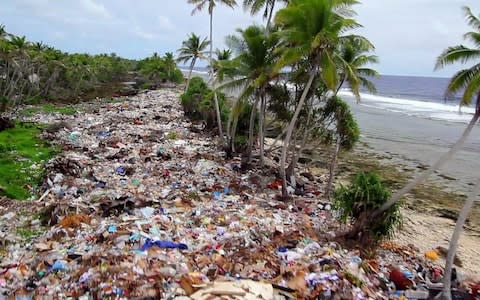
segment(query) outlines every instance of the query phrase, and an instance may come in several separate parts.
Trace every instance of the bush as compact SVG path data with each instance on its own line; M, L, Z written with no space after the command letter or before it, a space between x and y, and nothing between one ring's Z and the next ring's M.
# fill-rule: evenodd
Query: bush
M324 119L332 116L337 122L337 133L340 134L341 140L341 144L342 148L347 150L351 150L358 141L360 137L360 130L356 121L347 103L339 97L333 97L328 100L325 106L322 110Z
M185 93L181 95L181 102L186 116L187 116L194 120L203 120L207 123L207 128L211 129L216 126L216 112L214 102L214 93L200 77L193 77L190 82L189 88ZM217 97L221 114L222 122L227 122L228 116L230 109L225 94L217 91Z
M183 73L180 69L176 68L173 72L170 78L168 79L171 81L178 84L182 83L184 81L184 77Z
M342 186L335 191L334 206L340 213L340 217L343 222L355 222L362 218L361 216L381 207L390 197L390 192L381 181L380 177L373 173L362 173L357 174L350 186L346 187ZM394 234L395 229L401 225L402 221L400 210L400 205L397 203L379 217L376 223L371 225L363 230L362 236L372 238L377 242L385 238L391 238Z

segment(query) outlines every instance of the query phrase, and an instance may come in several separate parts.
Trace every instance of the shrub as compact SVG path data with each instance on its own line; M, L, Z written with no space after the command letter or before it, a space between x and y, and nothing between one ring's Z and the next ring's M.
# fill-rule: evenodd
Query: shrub
M342 186L335 191L334 203L334 207L340 211L340 219L344 222L350 222L354 223L362 218L361 216L374 210L381 207L390 198L390 192L383 184L379 176L373 173L364 173L362 172L356 175L352 183L347 187ZM393 236L395 229L401 225L402 221L400 210L400 205L397 203L384 213L378 217L377 222L369 227L363 229L362 236L370 238L377 242L385 238L390 238Z
M325 106L322 110L323 116L325 118L332 116L337 122L337 134L340 134L341 140L341 144L342 148L347 150L351 150L358 141L360 137L360 130L349 107L348 103L347 103L339 97L331 97L327 102Z
M197 120L203 120L207 123L207 128L214 128L216 125L216 114L214 102L214 93L200 77L193 77L190 82L189 88L185 93L181 95L181 101L185 114L192 119ZM225 94L217 91L217 97L221 114L222 122L227 122L228 116L230 109Z
M180 69L176 68L172 73L170 78L166 78L173 82L178 84L183 82L184 81L184 77L183 73Z

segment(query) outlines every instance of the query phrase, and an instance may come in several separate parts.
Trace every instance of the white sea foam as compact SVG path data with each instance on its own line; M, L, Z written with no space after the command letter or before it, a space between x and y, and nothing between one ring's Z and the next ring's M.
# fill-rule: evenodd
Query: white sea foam
M361 101L360 105L377 108L418 117L456 122L468 123L474 113L474 108L468 107L462 107L461 112L459 112L459 106L435 102L430 102L417 100L397 98L366 94L361 93ZM353 94L347 90L343 90L338 93L342 96L353 97Z

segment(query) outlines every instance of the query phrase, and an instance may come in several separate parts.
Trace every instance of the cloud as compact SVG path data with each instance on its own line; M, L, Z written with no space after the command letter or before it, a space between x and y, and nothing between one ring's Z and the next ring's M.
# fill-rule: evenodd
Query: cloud
M73 1L45 0L0 0L0 22L5 24L8 31L20 35L26 35L30 40L46 42L65 51L87 51L91 53L106 52L115 52L120 55L132 58L140 58L155 52L163 53L177 50L189 33L194 32L203 37L209 37L209 17L206 11L190 16L193 6L182 0L144 0L133 2L129 0L77 0ZM469 29L465 22L461 9L462 5L470 5L474 13L480 13L480 3L467 0L388 0L388 4L383 0L364 0L362 4L357 6L358 20L364 27L357 32L364 35L374 43L381 62L376 68L382 73L391 74L420 75L449 76L460 67L456 66L437 72L432 72L436 57L446 47L463 43L462 35ZM224 38L239 28L243 28L253 23L265 24L261 15L253 17L248 14L240 7L233 9L218 4L214 12L214 48L225 48Z
M149 40L149 41L155 39L159 37L155 34L151 32L146 31L141 28L137 25L131 32L136 36L142 38L140 39Z
M165 16L159 16L158 18L158 22L160 26L161 29L166 31L170 31L174 29L174 26L169 17Z
M112 18L112 15L107 10L103 4L98 3L94 0L77 0L80 4L85 10L85 11L89 13L93 16L108 18Z

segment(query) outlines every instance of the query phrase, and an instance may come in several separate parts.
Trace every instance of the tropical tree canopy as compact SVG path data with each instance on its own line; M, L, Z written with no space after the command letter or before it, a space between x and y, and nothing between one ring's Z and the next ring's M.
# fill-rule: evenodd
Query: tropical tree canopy
M465 39L473 44L473 47L469 47L462 45L453 46L448 48L438 57L435 69L440 69L448 65L459 63L465 64L473 61L474 65L468 68L459 71L451 79L446 92L447 96L455 94L459 92L463 92L461 105L467 105L471 103L473 97L479 94L480 90L480 18L474 15L469 7L464 7L463 9L468 25L473 29L464 35ZM478 102L477 105L477 110L480 105Z
M196 13L197 11L201 11L205 8L204 7L208 6L208 14L212 14L215 7L216 7L217 3L220 3L228 6L232 8L236 6L236 0L188 0L188 3L191 4L195 5L195 7L192 12L192 14Z
M370 78L379 76L378 72L368 67L370 65L378 63L378 57L368 53L374 50L374 46L365 37L350 35L340 39L336 55L336 58L338 62L340 81L337 91L341 88L344 82L348 82L350 88L358 100L360 99L359 89L361 85L366 88L369 92L376 93L376 89Z
M206 49L210 43L206 38L202 39L194 33L191 33L188 37L188 39L182 42L182 47L178 50L179 54L176 60L180 62L186 63L194 59L206 59Z
M351 0L339 0L335 1L325 0L292 0L286 8L280 10L276 16L275 21L279 28L279 32L284 42L285 49L277 67L279 68L296 63L303 58L307 58L311 63L312 72L320 66L322 71L321 76L327 87L334 91L337 87L337 68L333 56L333 52L338 44L341 36L347 31L361 26L354 19L347 17L352 14L351 6L359 1Z

